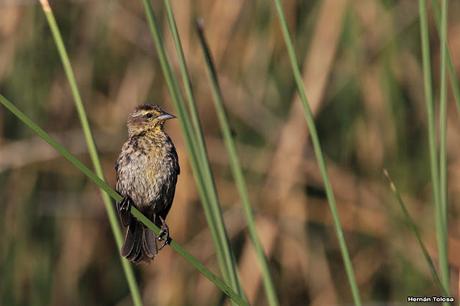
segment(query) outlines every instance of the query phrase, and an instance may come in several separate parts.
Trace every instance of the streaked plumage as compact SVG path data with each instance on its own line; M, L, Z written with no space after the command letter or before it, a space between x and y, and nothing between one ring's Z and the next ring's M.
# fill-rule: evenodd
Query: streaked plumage
M129 210L131 204L136 207L158 226L167 232L167 227L164 221L171 207L175 192L175 187L180 170L177 154L174 145L168 135L164 132L163 128L165 121L175 117L161 110L157 105L146 104L137 107L130 115L127 122L129 138L123 146L115 167L117 175L116 190L125 198L118 206L121 221L128 228L124 244L121 251L122 255L133 262L150 261L158 253L157 238L152 232L130 215Z

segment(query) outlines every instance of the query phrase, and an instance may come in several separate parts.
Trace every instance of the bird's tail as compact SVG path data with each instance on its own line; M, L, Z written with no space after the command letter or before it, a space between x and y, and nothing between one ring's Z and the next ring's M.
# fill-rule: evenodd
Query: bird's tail
M158 251L157 243L155 234L134 218L132 218L129 224L124 243L121 250L121 255L125 257L129 260L135 263L139 263L143 261L148 262L152 260L157 255Z

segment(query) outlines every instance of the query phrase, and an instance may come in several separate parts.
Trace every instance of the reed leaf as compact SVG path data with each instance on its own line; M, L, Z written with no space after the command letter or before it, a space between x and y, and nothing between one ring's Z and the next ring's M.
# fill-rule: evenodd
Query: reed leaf
M93 166L98 177L102 180L104 180L103 172L91 130L75 77L66 49L52 10L47 0L41 0L40 2L53 36L54 41L56 46L68 80L73 98L80 120L88 150ZM101 194L115 240L119 249L122 247L123 240L117 216L109 196L109 195L101 189ZM137 306L142 306L142 301L138 286L136 282L133 270L128 260L120 257L124 273L128 283L134 305Z
M460 114L460 84L456 70L452 61L452 57L449 48L448 44L446 45L447 59L446 57L447 63L447 70L449 77L453 95L455 100L458 113ZM441 9L438 3L438 1L432 0L432 5L434 12L434 16L436 27L440 37L441 37Z
M213 99L220 125L230 162L230 167L241 199L250 237L256 252L256 257L262 274L262 278L268 302L270 306L274 306L279 305L279 303L266 256L256 228L252 207L250 201L246 184L234 141L232 135L228 118L225 109L221 90L212 56L204 34L203 23L199 21L197 23L197 31L204 56L208 75L210 81Z
M425 102L427 113L429 150L430 156L430 166L435 214L436 234L439 257L439 262L441 273L442 286L448 289L448 280L445 279L446 271L448 276L447 245L447 239L446 226L444 220L441 199L441 189L440 169L439 159L436 144L436 133L434 107L434 102L432 84L432 75L430 61L430 57L429 36L426 6L426 0L419 0L420 29L422 53L424 81Z
M389 184L390 188L396 199L403 213L406 222L412 232L416 238L418 244L427 263L434 282L435 284L440 290L443 295L448 296L448 292L442 283L436 270L435 266L431 257L422 239L419 231L416 224L410 214L397 188L388 171L384 169L383 173Z
M231 286L235 290L239 292L241 296L244 296L238 277L235 260L233 255L223 219L221 208L209 162L202 154L205 152L204 143L198 139L200 133L195 133L193 128L176 78L172 71L171 65L166 55L165 49L158 25L155 16L151 2L147 0L143 0L144 8L150 31L158 56L163 73L174 105L179 114L181 123L181 127L189 154L191 158L191 165L200 195L201 200L217 252L218 262L224 278Z
M448 196L447 183L447 78L446 71L447 49L447 0L441 0L441 37L440 42L441 46L440 83L440 98L439 121L439 144L440 148L439 153L439 167L440 203L439 210L442 228L436 230L442 231L441 239L442 237L441 243L442 253L440 253L440 259L441 279L445 288L449 289L449 268L447 252L448 248L448 228L447 211L448 207L447 200Z
M291 66L300 99L302 103L305 117L312 142L315 156L320 170L321 176L323 180L327 198L331 213L333 218L334 226L338 240L349 284L351 289L354 302L356 306L361 306L362 304L351 261L337 209L335 198L327 171L326 163L322 153L322 151L314 120L304 88L302 77L288 28L283 8L280 0L274 0L275 5L283 36L288 53Z

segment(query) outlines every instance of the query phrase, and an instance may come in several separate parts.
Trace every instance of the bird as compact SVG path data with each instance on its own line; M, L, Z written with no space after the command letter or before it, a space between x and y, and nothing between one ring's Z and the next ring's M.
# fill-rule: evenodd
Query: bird
M117 209L121 222L127 229L125 238L120 254L133 263L150 262L164 246L170 242L169 229L165 221L173 202L177 180L180 170L178 155L171 139L164 130L165 122L176 117L154 104L144 104L136 107L133 112L129 114L127 122L128 139L123 145L115 165L116 177L116 190L123 198L117 205ZM157 236L143 224L130 214L130 210L133 205L162 230ZM162 245L158 247L159 242L162 241Z

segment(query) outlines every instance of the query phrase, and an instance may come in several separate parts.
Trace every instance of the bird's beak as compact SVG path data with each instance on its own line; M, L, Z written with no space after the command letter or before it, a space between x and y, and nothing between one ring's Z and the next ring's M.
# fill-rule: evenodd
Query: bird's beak
M176 116L165 112L156 118L159 120L165 121L167 120L176 118Z

